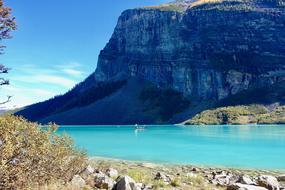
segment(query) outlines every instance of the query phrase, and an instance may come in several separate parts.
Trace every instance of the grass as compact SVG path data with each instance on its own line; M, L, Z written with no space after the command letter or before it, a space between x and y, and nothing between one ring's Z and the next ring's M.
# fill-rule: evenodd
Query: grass
M150 171L138 169L136 168L132 168L128 170L127 170L126 174L132 178L136 181L143 183L148 183L152 182L151 173Z
M170 185L174 187L180 187L181 185L181 180L179 178L175 178L171 181Z
M153 189L156 190L165 189L167 185L163 182L161 180L157 180L153 182Z

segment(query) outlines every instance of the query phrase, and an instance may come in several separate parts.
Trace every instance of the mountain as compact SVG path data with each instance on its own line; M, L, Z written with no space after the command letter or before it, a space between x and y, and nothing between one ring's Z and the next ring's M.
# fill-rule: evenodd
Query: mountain
M158 6L138 8L124 11L119 18L117 25L111 38L105 47L100 53L96 70L84 81L65 94L46 101L29 106L16 113L31 120L45 123L51 121L61 124L104 124L165 123L178 123L190 118L203 110L223 106L257 103L267 105L277 103L281 105L285 102L285 90L283 86L285 79L285 0L208 0L188 1L178 0L171 3Z

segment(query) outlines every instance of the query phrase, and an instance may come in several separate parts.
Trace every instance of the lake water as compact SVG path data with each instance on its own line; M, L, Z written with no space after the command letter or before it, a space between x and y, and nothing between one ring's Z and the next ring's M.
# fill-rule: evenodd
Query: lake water
M74 138L76 145L87 150L90 157L94 156L114 158L130 160L156 162L161 163L184 164L190 164L206 166L218 166L244 168L275 169L285 169L285 125L271 126L193 126L187 127L170 125L172 126L148 126L142 131L138 131L134 130L134 126L61 126L58 132L65 132Z

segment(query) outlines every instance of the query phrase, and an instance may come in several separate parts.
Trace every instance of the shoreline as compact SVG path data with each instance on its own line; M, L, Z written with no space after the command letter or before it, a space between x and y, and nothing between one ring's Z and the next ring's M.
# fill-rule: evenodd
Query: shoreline
M94 167L95 176L105 176L104 179L108 179L111 177L114 181L114 183L119 183L122 178L129 178L140 186L145 187L137 189L150 190L187 190L191 189L196 190L238 190L242 189L249 190L263 190L270 189L275 186L280 189L285 189L285 183L284 178L285 170L278 170L250 169L219 167L209 167L186 164L172 164L158 163L139 161L133 161L104 157L97 157L89 157L89 169ZM116 174L115 177L110 176L110 171ZM267 185L262 184L266 180Z
M192 164L191 163L187 164L177 163L176 165L175 163L161 162L161 163L153 161L133 160L129 160L117 158L98 156L91 156L93 157L89 157L89 162L99 161L100 162L107 162L116 164L117 163L122 163L128 165L134 165L163 167L189 167L202 169L206 169L227 170L235 171L250 172L255 172L276 174L283 174L285 173L285 169L262 168L256 168L238 167L218 166L212 165Z

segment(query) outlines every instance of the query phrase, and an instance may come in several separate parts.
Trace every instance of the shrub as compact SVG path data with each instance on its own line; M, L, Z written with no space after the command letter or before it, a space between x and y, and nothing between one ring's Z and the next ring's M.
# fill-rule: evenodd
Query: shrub
M268 112L267 108L265 106L261 105L254 104L249 106L248 105L248 109L250 113L259 114L267 114Z
M160 190L165 188L166 186L165 182L164 182L161 180L157 180L155 181L154 181L153 185L153 189L156 190Z
M174 187L177 187L181 186L181 181L179 180L181 179L175 178L171 181L170 185Z
M54 181L61 181L66 182L70 180L74 175L79 173L86 167L87 159L86 153L75 148L71 139L66 135L60 135L56 134L57 126L52 124L48 126L42 127L35 123L29 122L22 118L8 115L0 117L0 189L25 189L44 185Z

